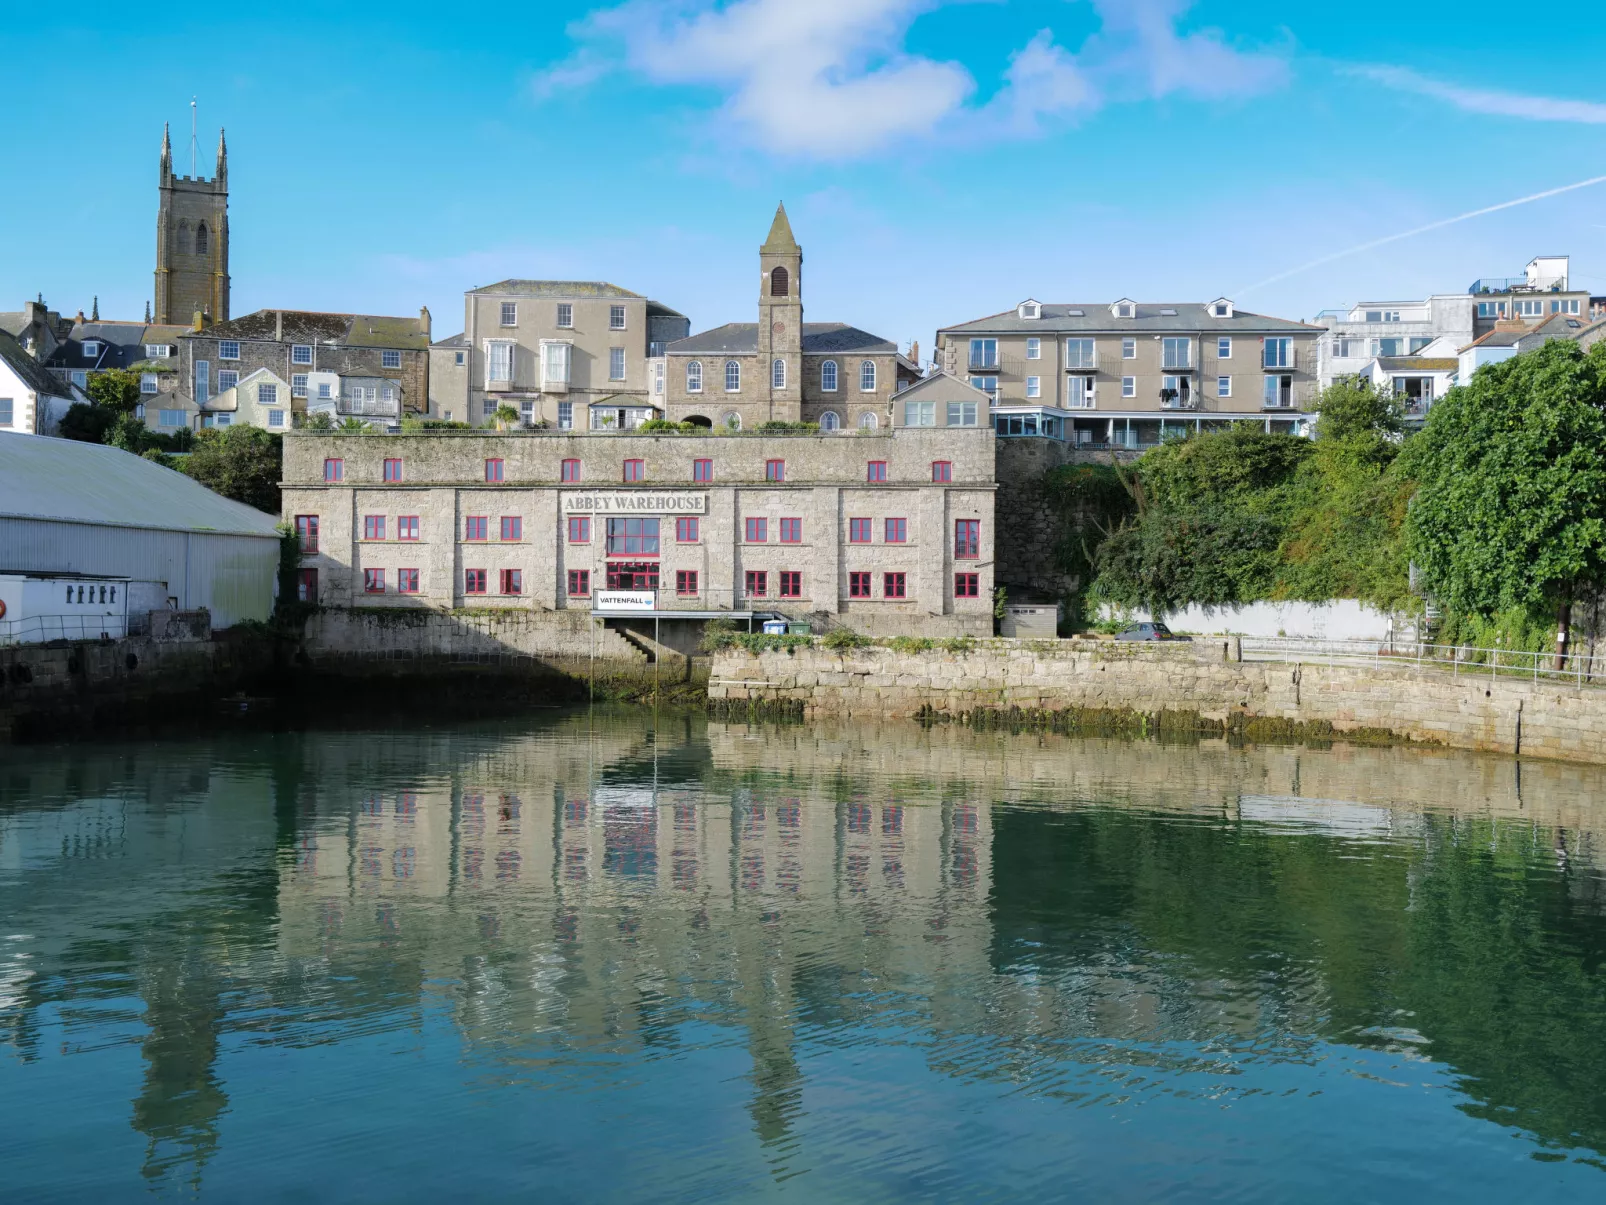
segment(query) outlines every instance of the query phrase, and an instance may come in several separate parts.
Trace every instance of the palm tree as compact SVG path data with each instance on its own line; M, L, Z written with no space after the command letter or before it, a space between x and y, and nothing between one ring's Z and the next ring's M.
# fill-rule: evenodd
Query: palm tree
M493 417L498 428L504 430L516 425L520 422L520 412L510 405L502 404L496 410Z

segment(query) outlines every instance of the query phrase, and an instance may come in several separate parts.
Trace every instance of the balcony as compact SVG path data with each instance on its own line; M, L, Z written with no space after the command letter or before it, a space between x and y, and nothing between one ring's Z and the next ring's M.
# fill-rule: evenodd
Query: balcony
M1191 354L1191 349L1184 349L1180 351L1167 351L1163 353L1161 365L1162 371L1170 373L1183 372L1190 372L1194 370Z
M1280 343L1276 341L1268 340L1263 348L1262 363L1263 370L1284 372L1295 371L1298 365L1298 349L1288 343Z
M968 369L973 372L995 372L999 370L1000 364L997 352L995 350L991 352L972 352L967 361Z

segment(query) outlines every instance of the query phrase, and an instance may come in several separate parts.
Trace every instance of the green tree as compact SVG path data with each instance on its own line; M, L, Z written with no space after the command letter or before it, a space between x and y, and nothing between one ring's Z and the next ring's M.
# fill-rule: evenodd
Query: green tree
M91 374L86 387L86 391L95 404L116 415L132 415L140 400L140 374L124 369L111 369Z
M511 405L504 404L497 407L494 416L494 420L499 429L505 429L517 425L520 420L520 412Z
M59 424L59 435L63 438L93 443L102 443L117 415L102 406L76 402L68 410Z
M282 436L255 427L239 426L201 431L195 437L192 451L179 467L182 471L215 492L273 514L280 511L280 481L282 473Z

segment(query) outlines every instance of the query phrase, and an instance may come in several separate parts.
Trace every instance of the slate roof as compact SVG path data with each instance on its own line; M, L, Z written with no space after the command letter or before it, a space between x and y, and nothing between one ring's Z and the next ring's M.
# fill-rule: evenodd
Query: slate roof
M1213 317L1206 303L1136 303L1135 318L1116 318L1111 311L1111 303L1095 302L1087 303L1042 303L1039 320L1020 319L1017 309L941 329L938 334L1015 333L1122 333L1131 331L1192 333L1277 332L1321 332L1324 327L1266 316L1235 309L1233 318Z
M176 347L178 338L190 331L189 326L146 324L142 322L88 321L74 324L68 336L44 361L51 367L65 369L98 369L127 368L146 359L144 346L163 344ZM97 356L85 355L84 344L92 341L104 344Z
M806 355L846 354L855 353L880 354L897 353L896 344L845 323L805 323L803 327L802 352ZM666 350L668 355L754 355L757 351L758 323L730 323L671 343Z
M430 341L420 318L265 309L188 334L193 337L249 341L273 341L282 312L282 343L327 344L412 350L426 350Z
M580 281L533 280L513 278L467 291L472 294L493 294L537 298L549 298L558 300L609 298L634 299L643 296L606 282Z
M437 341L431 344L431 348L445 348L452 349L465 348L469 346L465 332L459 333Z
M943 372L939 372L923 378L894 395L893 401L903 401L919 399L941 402L954 401L976 401L984 407L992 405L991 395L960 378Z
M1561 339L1576 340L1587 328L1587 321L1579 317L1558 314L1552 316L1519 338L1515 345L1519 353L1531 350L1552 339Z
M43 396L71 399L74 395L70 385L52 374L42 365L33 359L10 334L0 331L0 358L23 382L26 387Z

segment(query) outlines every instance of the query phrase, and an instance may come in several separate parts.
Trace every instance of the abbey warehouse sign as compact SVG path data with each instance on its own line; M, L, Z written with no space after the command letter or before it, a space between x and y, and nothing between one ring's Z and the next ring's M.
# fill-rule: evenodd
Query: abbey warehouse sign
M623 491L576 491L563 493L563 510L567 513L589 513L615 515L646 514L705 514L707 509L707 495L703 493L672 491L627 490Z

